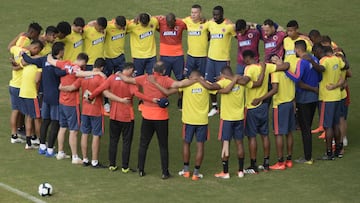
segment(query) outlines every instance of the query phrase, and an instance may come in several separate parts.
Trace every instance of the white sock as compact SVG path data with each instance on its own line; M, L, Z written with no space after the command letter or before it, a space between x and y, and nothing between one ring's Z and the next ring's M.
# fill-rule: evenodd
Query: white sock
M76 155L72 155L72 159L76 159L79 158L77 154Z
M91 162L92 166L96 166L98 164L98 160L92 160Z
M58 154L65 154L64 151L58 151Z
M52 154L54 152L53 148L47 148L47 150L48 154Z
M217 106L217 102L212 102L212 106Z
M86 163L90 162L89 161L88 158L83 158L83 162Z
M42 150L46 150L46 145L44 144L40 144L40 149Z

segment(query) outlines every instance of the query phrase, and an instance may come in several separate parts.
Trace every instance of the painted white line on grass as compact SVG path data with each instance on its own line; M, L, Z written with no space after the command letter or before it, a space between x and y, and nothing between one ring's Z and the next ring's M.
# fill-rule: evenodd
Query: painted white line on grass
M32 201L36 203L46 203L46 202L35 197L31 195L21 191L17 189L5 184L0 182L0 187L1 187L20 196L27 199Z

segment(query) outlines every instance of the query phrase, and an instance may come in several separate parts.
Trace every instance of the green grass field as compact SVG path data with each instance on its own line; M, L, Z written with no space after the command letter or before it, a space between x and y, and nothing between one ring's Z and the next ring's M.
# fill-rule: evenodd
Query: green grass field
M176 108L176 97L171 97L170 116L170 168L173 178L165 181L161 180L160 159L156 138L154 138L149 149L146 167L147 176L139 178L137 173L123 174L119 171L112 172L71 165L70 160L59 161L38 155L36 151L25 151L23 144L10 144L10 130L9 125L10 105L8 93L8 82L11 76L10 66L8 62L9 55L6 49L8 42L20 32L26 31L28 24L33 21L39 22L44 28L49 25L54 25L63 20L71 22L76 16L82 16L88 21L103 15L109 19L121 14L131 19L140 12L145 11L155 15L173 12L179 17L189 16L191 4L198 3L202 5L205 17L211 17L212 8L219 3L202 0L196 2L187 0L157 1L142 1L138 0L128 1L92 1L78 0L70 1L48 0L20 1L2 0L0 8L0 61L2 72L0 76L0 127L1 131L0 142L0 182L39 198L48 202L221 202L329 202L358 202L359 182L357 167L360 167L360 151L359 147L360 141L357 133L360 116L359 110L358 91L360 87L359 77L360 53L358 37L359 30L358 23L360 4L354 0L340 2L334 0L324 1L296 0L282 1L278 0L270 1L261 0L247 1L228 0L220 1L225 10L225 16L233 21L239 18L243 18L248 21L261 23L265 18L271 18L284 27L289 20L295 19L300 23L300 32L307 33L310 29L317 28L324 34L330 35L337 44L345 50L352 68L353 76L350 80L352 103L349 110L348 129L349 147L347 147L345 157L331 162L318 161L312 166L295 164L293 168L282 172L274 171L257 175L249 175L242 179L235 178L237 163L233 151L230 163L230 172L233 177L229 180L217 180L212 175L221 170L220 153L220 145L216 138L218 129L218 117L210 118L211 139L206 144L205 157L201 170L205 177L202 181L194 182L177 176L177 171L182 168L181 117L181 113ZM130 165L136 168L140 121L140 116L137 112L133 146ZM37 194L37 186L46 180L53 185L55 193L52 197L42 198ZM0 188L0 202L28 202L30 201ZM107 165L108 130L102 140L100 160ZM324 142L313 137L313 153L315 158L324 152ZM302 145L299 132L295 132L294 159L302 156ZM233 40L231 65L236 65L236 42ZM272 134L271 164L276 161L273 139ZM262 163L262 152L259 146L258 159ZM127 60L131 59L130 50L127 44ZM248 165L248 152L246 147L246 165ZM191 168L194 162L192 157ZM118 157L118 163L122 162Z

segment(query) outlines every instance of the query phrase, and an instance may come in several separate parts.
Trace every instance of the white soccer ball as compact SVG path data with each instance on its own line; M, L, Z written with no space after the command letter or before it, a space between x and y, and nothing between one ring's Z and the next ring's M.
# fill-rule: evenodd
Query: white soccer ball
M53 188L50 183L45 182L45 183L40 184L38 190L39 195L44 196L51 196L53 193Z

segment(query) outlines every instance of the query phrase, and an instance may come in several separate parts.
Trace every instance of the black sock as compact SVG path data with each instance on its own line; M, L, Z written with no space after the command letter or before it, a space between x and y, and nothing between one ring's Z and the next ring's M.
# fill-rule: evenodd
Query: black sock
M284 163L284 159L285 158L282 157L278 158L278 162L282 163L283 161Z
M239 158L238 161L239 167L239 171L243 171L244 165L244 158Z
M37 138L37 136L36 135L32 135L31 138L32 140L36 140Z
M26 137L26 142L28 146L31 146L31 137L29 136Z
M262 165L267 166L269 165L269 157L264 157L264 164Z
M332 150L327 150L327 156L332 156Z
M256 167L256 159L251 159L251 165L249 166L253 167Z
M292 160L292 155L288 155L287 158L287 160Z
M10 136L14 139L17 139L18 138L17 134L13 134Z
M195 169L200 169L200 166L195 166Z
M223 168L223 172L226 173L228 173L228 161L222 161Z

